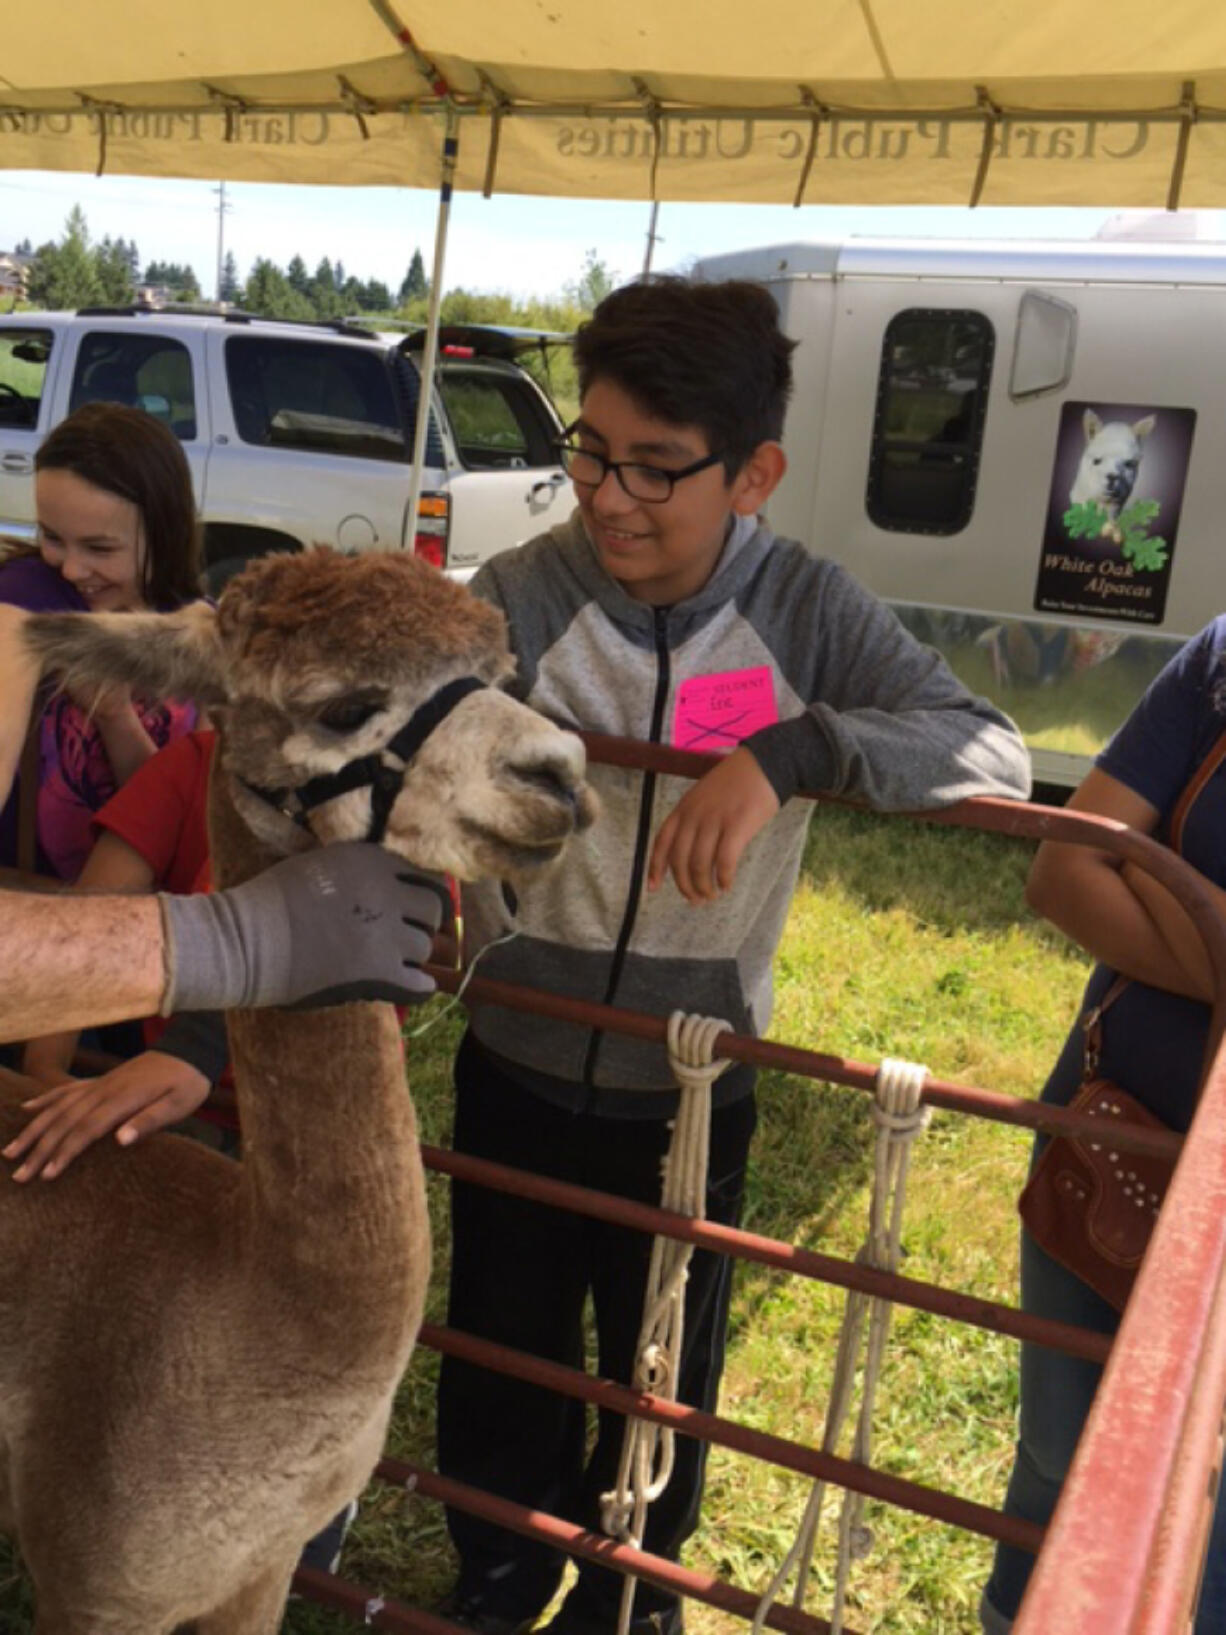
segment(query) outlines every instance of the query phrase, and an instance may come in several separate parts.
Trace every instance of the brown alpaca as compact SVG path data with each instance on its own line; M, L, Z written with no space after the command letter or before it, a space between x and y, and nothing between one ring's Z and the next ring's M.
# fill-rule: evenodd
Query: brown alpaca
M128 1153L102 1142L53 1185L0 1186L0 1522L16 1535L38 1593L37 1635L165 1635L187 1623L200 1635L273 1635L302 1545L363 1488L381 1450L391 1402L417 1332L430 1263L423 1179L395 1012L386 1004L349 1004L318 1012L246 1011L229 1016L244 1141L241 1166L177 1136L163 1135ZM396 772L385 793L387 845L427 869L513 876L551 858L593 812L580 743L492 686L512 670L501 616L410 557L313 554L261 560L228 585L215 615L203 605L171 615L61 615L29 619L26 638L45 668L86 684L121 679L157 695L192 694L211 706L221 733L210 803L217 884L232 884L301 844L366 835L377 798L369 783L325 799L308 813L311 834L284 811L300 805L292 791L365 757ZM462 676L487 685L465 694L408 760L384 747L427 699ZM27 1083L8 1074L0 1144L25 1122L13 1104Z

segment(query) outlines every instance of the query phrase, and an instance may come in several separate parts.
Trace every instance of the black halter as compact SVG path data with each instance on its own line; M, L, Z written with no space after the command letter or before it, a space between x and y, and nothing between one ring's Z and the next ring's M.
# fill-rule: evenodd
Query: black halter
M377 842L383 838L392 807L402 787L407 768L430 734L465 697L488 684L468 675L448 683L429 698L381 750L349 762L333 773L319 775L300 786L270 789L243 781L246 788L305 828L309 811L346 793L367 786L371 788L370 825L365 839ZM388 764L387 756L395 756L397 764Z

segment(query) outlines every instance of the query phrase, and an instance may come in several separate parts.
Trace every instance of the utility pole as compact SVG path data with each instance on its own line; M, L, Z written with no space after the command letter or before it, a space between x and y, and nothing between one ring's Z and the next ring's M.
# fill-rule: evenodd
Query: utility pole
M226 185L223 179L213 191L218 197L217 213L218 217L216 275L215 290L215 299L220 304L222 300L223 266L224 260L224 221L227 210L231 208L226 199Z

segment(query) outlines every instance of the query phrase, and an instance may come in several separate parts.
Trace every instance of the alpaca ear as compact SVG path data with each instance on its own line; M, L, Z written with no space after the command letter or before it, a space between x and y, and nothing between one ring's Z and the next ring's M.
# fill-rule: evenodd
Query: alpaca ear
M205 705L224 700L222 659L214 609L205 602L197 602L170 613L101 613L28 615L20 629L21 640L43 674L53 674L79 695L122 683L147 696L189 698Z

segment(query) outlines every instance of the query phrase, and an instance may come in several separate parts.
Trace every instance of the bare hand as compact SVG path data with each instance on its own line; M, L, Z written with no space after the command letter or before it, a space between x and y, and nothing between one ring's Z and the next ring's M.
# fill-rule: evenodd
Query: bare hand
M19 1136L3 1149L3 1158L22 1161L12 1178L20 1183L39 1176L48 1181L58 1176L95 1141L114 1130L118 1142L125 1146L192 1115L204 1101L210 1088L208 1079L189 1064L151 1049L96 1079L71 1079L23 1103L35 1115Z
M739 748L695 783L660 827L651 854L647 883L649 891L657 890L670 870L680 893L692 904L713 900L731 887L745 847L779 809L778 797L750 750Z

